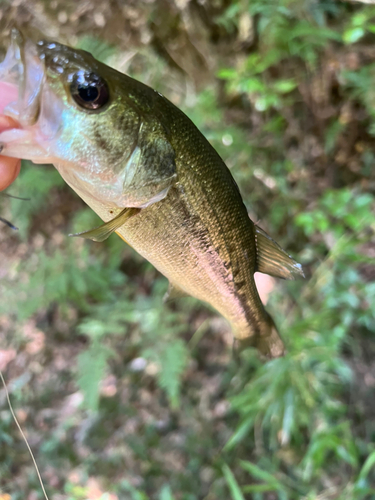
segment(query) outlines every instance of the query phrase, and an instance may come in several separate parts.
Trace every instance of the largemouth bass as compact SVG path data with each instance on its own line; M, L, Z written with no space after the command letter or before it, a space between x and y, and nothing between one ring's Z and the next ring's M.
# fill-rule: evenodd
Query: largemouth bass
M284 347L273 320L262 305L254 280L254 273L258 271L278 277L292 279L303 274L302 268L263 231L250 220L236 183L222 159L186 115L155 90L97 61L87 52L44 40L34 43L23 38L19 31L13 29L11 45L0 68L0 111L19 122L19 128L0 133L0 146L4 155L24 158L39 163L53 163L64 179L77 193L106 223L81 235L101 242L114 231L170 280L169 296L187 294L209 303L230 322L235 337L244 345L252 345L269 358L283 355Z

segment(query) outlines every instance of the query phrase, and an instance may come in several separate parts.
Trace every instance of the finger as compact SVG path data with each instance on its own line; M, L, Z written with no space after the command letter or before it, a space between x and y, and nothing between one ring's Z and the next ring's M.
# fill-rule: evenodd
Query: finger
M21 160L13 158L0 156L0 191L5 189L15 180L19 173L21 165Z
M19 159L2 156L0 154L0 191L7 188L16 178L19 174L21 163ZM13 119L8 116L0 115L0 132L12 128L18 128L19 124Z
M2 131L11 128L19 128L19 124L12 118L4 115L0 115L0 131Z

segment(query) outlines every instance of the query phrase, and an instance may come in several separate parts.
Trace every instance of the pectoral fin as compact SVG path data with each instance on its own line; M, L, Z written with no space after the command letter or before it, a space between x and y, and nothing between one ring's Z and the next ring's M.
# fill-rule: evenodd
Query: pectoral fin
M255 234L257 253L257 265L256 270L263 273L268 274L275 277L293 280L300 276L304 278L304 273L301 264L298 263L291 257L262 229L255 225Z
M105 223L98 227L91 230L79 233L68 235L75 237L81 237L92 240L97 242L101 242L107 239L111 234L117 230L131 217L139 213L141 209L137 208L125 208L113 219Z

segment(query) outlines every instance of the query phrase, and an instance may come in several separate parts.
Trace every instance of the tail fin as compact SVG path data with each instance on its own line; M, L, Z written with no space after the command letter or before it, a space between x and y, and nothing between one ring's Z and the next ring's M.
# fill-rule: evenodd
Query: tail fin
M267 316L267 322L262 327L262 332L247 338L237 339L238 345L240 351L248 347L255 347L261 354L267 358L275 358L283 356L285 354L285 350L283 342L281 339L276 326L273 320L269 314L265 312Z

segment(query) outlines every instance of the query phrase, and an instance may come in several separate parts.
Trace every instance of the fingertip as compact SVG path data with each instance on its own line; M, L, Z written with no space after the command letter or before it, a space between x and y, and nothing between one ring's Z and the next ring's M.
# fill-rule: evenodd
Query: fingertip
M5 189L11 184L12 184L17 177L20 171L21 165L21 160L13 158L0 156L0 191Z

